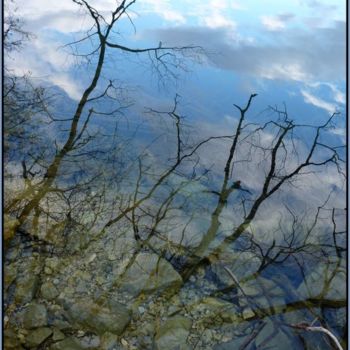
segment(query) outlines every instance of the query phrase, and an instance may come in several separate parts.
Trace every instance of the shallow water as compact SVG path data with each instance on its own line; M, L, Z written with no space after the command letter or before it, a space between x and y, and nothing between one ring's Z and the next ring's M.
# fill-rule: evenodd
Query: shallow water
M16 338L25 345L35 341L40 348L60 349L74 344L75 348L108 349L163 349L167 348L200 349L292 349L324 349L330 347L331 340L322 334L292 327L303 322L324 327L329 330L341 341L346 340L345 255L337 251L328 238L329 231L306 220L286 240L278 239L286 233L275 229L273 242L258 237L263 234L244 231L237 241L222 245L228 233L220 228L230 226L230 213L220 216L223 222L213 240L208 244L204 258L195 254L201 239L200 234L210 227L215 217L210 216L210 208L215 206L216 195L206 201L197 199L202 194L185 192L168 205L173 188L168 182L145 206L122 218L108 228L86 219L88 209L80 218L87 221L78 225L70 225L66 235L62 236L66 222L50 234L44 221L40 222L37 236L33 235L29 224L17 230L6 249L5 262L5 312L8 321L5 335L10 343ZM61 339L53 338L54 331L62 331ZM299 239L306 231L310 242ZM38 304L44 308L44 316L36 309ZM41 338L37 333L43 329L49 329ZM86 197L77 197L77 205L83 199L90 203ZM316 238L323 241L314 244ZM105 196L113 197L113 192ZM191 222L194 216L197 223ZM97 218L102 221L103 214Z
M108 33L116 34L105 20L91 8L90 15L106 30L105 35L94 36L89 43L95 50L87 62L78 69L85 74L86 89L78 100L71 100L63 90L46 82L43 89L34 86L28 78L7 76L5 83L4 242L4 336L6 349L74 350L85 349L155 349L160 350L223 349L331 349L339 341L344 349L347 344L346 248L345 163L344 139L337 134L344 122L337 113L312 118L312 124L306 124L302 117L292 120L285 108L269 107L256 115L257 94L252 94L234 108L234 117L224 114L224 122L216 120L217 116L201 120L197 101L182 100L177 93L165 99L166 89L157 97L133 91L136 104L131 103L129 88L116 86L103 69L115 65L113 56L106 55ZM151 67L143 80L154 73L170 75L192 54L197 57L203 53L197 49L167 49L160 45L148 51ZM199 115L187 116L193 103ZM90 6L84 1L73 1L78 5ZM132 72L133 61L124 63ZM220 101L207 101L212 107Z

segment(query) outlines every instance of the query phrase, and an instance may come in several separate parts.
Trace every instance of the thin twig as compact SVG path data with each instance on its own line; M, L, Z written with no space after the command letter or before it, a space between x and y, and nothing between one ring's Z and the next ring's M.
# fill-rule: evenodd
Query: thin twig
M340 343L334 334L327 329L321 326L311 326L305 323L301 323L299 324L289 325L294 328L301 329L308 331L315 332L319 332L327 334L333 341L339 350L344 350Z
M248 299L250 298L245 294L245 293L243 289L240 285L239 282L233 273L228 267L224 266L225 271L228 273L234 282L240 290L245 298Z
M244 342L243 342L239 348L239 350L243 350L247 348L250 343L257 337L264 327L265 327L266 323L262 322L258 327L258 328L253 331L251 335L246 338Z

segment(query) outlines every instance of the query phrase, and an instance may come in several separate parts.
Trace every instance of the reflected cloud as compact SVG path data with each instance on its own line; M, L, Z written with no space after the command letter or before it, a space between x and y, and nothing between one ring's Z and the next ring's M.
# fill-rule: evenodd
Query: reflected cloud
M284 29L285 29L287 23L291 21L295 16L294 14L290 13L284 13L286 14L281 14L276 16L272 16L266 15L262 16L261 19L263 25L267 30L272 31L278 31Z
M341 104L345 104L346 102L345 94L338 89L335 84L322 82L319 82L309 85L315 88L325 86L332 90L334 101Z
M304 293L302 283L311 288L316 265L338 274L339 266L346 261L346 232L338 222L344 222L345 183L342 157L344 152L339 142L339 122L316 109L315 120L301 121L313 105L328 111L346 99L334 81L343 81L342 43L338 36L345 30L343 22L315 33L300 29L292 32L283 25L294 17L287 13L267 18L267 29L250 42L242 38L228 9L235 10L236 2L212 0L203 5L199 0L193 0L193 9L203 7L206 15L196 18L202 27L180 27L189 19L173 8L174 2L149 0L143 3L154 8L149 17L164 19L176 27L156 29L131 40L133 44L144 44L154 33L164 44L183 45L189 40L211 51L211 64L195 73L204 73L196 85L193 75L186 74L187 93L183 93L180 79L173 96L165 89L157 92L147 79L150 67L140 71L127 58L123 61L107 50L109 33L120 34L124 26L106 27L106 37L100 34L92 44L95 48L88 65L74 66L75 61L56 49L68 36L62 34L72 19L68 14L71 8L62 8L65 18L45 13L47 4L37 0L34 5L43 7L30 24L38 26L39 37L16 57L15 64L41 78L43 88L24 90L19 78L8 76L4 121L18 123L14 128L6 127L5 224L5 307L7 327L6 342L28 348L50 346L54 348L120 346L136 348L241 348L245 346L277 348L283 342L289 348L324 346L316 341L301 341L288 326L300 322L331 322L345 329L346 321L324 311L326 307L345 310L345 279L320 278L316 293ZM287 114L286 108L271 107L258 114L263 102L253 103L253 98L264 95L252 82L253 93L244 106L244 90L252 80L261 84L274 85L271 104L280 102L281 90L301 91L293 101L302 112L297 125L293 113ZM161 60L178 54L178 48L170 50L160 45L147 50L125 50L136 54L152 52L150 64L178 68L183 62ZM92 0L91 5L108 16L109 1ZM122 12L135 1L113 3ZM36 339L29 331L39 327L46 333ZM336 298L320 291L338 291ZM76 50L82 55L90 49L85 46ZM66 329L64 334L53 333L57 327ZM89 22L84 12L81 29ZM104 21L90 8L91 17ZM270 80L292 81L294 85L276 82ZM243 75L236 80L228 71ZM72 101L58 86L79 102ZM231 100L222 97L224 88ZM129 40L121 35L113 39ZM281 324L273 321L276 314ZM118 80L131 84L125 87ZM259 334L265 326L267 332Z
M81 97L82 91L75 80L67 73L65 74L61 74L57 73L57 74L50 76L49 80L51 81L53 85L56 85L64 90L68 95L71 99L78 101Z
M215 13L210 17L208 17L204 19L204 23L210 28L214 28L229 27L234 28L236 27L236 23L223 15L219 13Z
M322 80L331 81L343 79L345 72L344 58L345 54L345 43L343 39L345 34L345 22L337 21L332 28L319 28L317 34L305 30L287 29L282 34L275 32L269 38L271 42L261 43L247 42L236 37L236 40L228 40L230 34L226 28L189 27L180 27L161 29L146 32L144 35L148 37L160 37L162 41L174 45L186 43L200 45L211 53L210 58L213 65L223 69L230 70L261 78L301 81L302 83Z
M70 68L78 61L75 57L67 55L64 51L57 48L59 44L58 42L54 46L50 44L50 40L46 41L45 38L37 38L33 41L31 46L26 47L26 55L15 52L13 55L14 59L8 62L8 65L15 75L21 76L29 72L37 80L44 80L63 89L72 99L77 100L81 97L81 93L80 82L70 74Z
M314 10L321 11L333 11L337 9L339 7L335 4L330 4L330 1L324 2L325 1L311 0L300 0L298 1L302 4L306 4L306 5Z
M25 20L26 28L31 31L36 32L38 28L47 28L62 33L69 33L87 30L91 28L94 23L90 16L85 15L86 11L72 1L60 1L54 2L48 6L46 0L33 0L29 2L22 0L17 0L16 2L21 11L21 15ZM92 6L98 10L100 14L109 19L111 15L111 10L115 5L115 1L111 0L94 0L89 2Z
M186 19L184 15L180 12L172 8L171 4L169 2L165 1L159 2L161 1L155 0L146 0L142 2L142 12L147 13L152 13L156 14L167 21L176 23L177 24L182 24L186 22Z
M304 98L305 103L309 103L315 106L325 110L331 114L335 112L337 110L336 105L333 104L323 100L320 98L316 96L305 90L301 90L301 93Z

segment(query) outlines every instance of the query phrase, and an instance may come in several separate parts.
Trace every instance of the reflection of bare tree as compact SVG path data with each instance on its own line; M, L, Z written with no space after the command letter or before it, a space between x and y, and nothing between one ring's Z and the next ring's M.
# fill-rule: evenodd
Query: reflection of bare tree
M219 317L223 309L233 309L233 315L226 316L226 323L242 326L240 349L269 346L279 331L291 337L289 313L298 312L309 324L315 317L324 329L333 328L326 315L327 310L343 310L347 302L335 284L345 277L345 232L342 228L342 211L331 203L332 192L322 204L310 203L311 210L302 214L287 201L281 201L279 208L280 218L275 227L270 226L264 238L260 238L253 225L263 211L263 206L284 189L296 187L306 174L310 177L320 170L334 169L342 176L342 146L333 145L326 136L337 115L333 114L321 125L299 125L289 118L286 110L270 109L277 118L259 126L245 121L256 94L250 96L245 107L236 106L239 116L233 135L211 136L197 140L190 134L179 111L179 95L175 96L173 107L165 111L148 109L147 114L162 121L167 139L156 138L140 152L136 147L133 154L116 132L100 128L94 122L98 117L117 119L131 103L123 97L123 89L110 80L101 88L107 51L146 56L160 78L175 77L184 57L199 55L200 47L168 47L161 43L156 47L134 49L117 43L113 29L121 18L128 16L128 10L136 1L121 1L108 20L85 0L73 0L87 11L94 23L92 31L72 46L91 39L93 51L85 56L91 63L97 60L92 79L83 93L72 115L57 115L53 111L43 89L19 90L17 80L13 78L6 79L5 108L6 140L10 142L6 151L7 161L19 164L22 187L6 197L5 214L18 218L10 227L9 239L15 231L26 232L21 227L31 221L30 236L40 232L40 222L43 217L49 222L44 231L48 240L65 249L55 251L82 257L87 266L96 259L98 253L112 243L120 256L111 256L108 273L113 277L99 278L109 288L96 290L96 300L107 306L111 294L121 292L133 270L142 275L141 280L146 282L144 290L135 288L135 305L150 291L158 295L157 285L162 268L176 276L176 286L164 294L163 302L194 284L200 289L202 280L211 278L209 291L202 292L217 303L220 298L225 299L225 305L213 311L203 330ZM213 181L209 170L203 166L203 151L217 142L230 142L227 151L220 149L225 158L222 173ZM45 121L44 128L54 125L58 135L55 143L49 143L36 132L33 116ZM242 172L259 167L260 181L253 190L242 177ZM13 152L13 143L35 137L37 145ZM239 275L232 269L234 259L243 265L248 260L254 260L253 268L239 268ZM289 268L300 281L275 273L277 266L282 271ZM208 226L194 229L192 223L198 218L207 219ZM155 164L152 147L157 147L163 152ZM297 135L306 129L311 136L307 141ZM72 240L78 249L67 249ZM149 316L159 321L161 317L150 312ZM79 236L71 237L73 231L82 231ZM269 321L271 326L268 334L264 333ZM20 119L11 119L19 111ZM194 243L189 241L194 237L200 239Z
M80 40L76 44L92 37L98 37L96 46L90 55L97 55L97 61L93 77L80 98L73 116L69 118L57 118L46 110L46 117L52 122L65 123L64 125L68 130L62 140L54 146L52 160L47 160L47 154L34 157L29 164L23 163L24 178L28 180L29 169L35 166L40 168L40 177L38 173L34 181L28 182L28 186L9 202L5 209L5 214L16 213L17 221L14 229L24 223L33 212L39 212L40 204L49 193L69 192L68 188L60 189L59 179L63 177L62 170L65 164L74 162L78 158L81 165L83 156L93 157L95 151L89 147L98 135L91 133L90 125L94 117L101 115L116 116L128 105L120 103L118 107L111 111L100 111L92 105L105 98L116 99L116 87L111 80L102 92L98 93L98 87L108 48L135 54L148 54L152 64L161 75L172 74L170 67L178 67L180 62L180 56L185 56L197 53L199 49L192 46L184 47L172 47L160 46L152 48L135 49L115 43L113 37L113 28L123 16L128 16L127 10L133 5L135 1L122 1L113 11L109 22L93 7L86 1L73 1L85 8L93 21L95 32ZM75 186L81 186L81 178L78 182L75 175ZM99 177L96 173L91 177Z
M245 115L255 94L250 97L245 108L236 107L240 110L241 116L237 125L234 138L229 152L224 171L224 177L216 208L212 214L211 226L203 237L195 253L194 260L189 262L189 267L182 273L186 280L196 267L208 256L215 258L231 244L237 240L247 229L254 219L263 203L267 200L284 185L292 182L298 176L308 171L313 172L319 167L324 167L332 163L341 173L342 158L339 152L339 147L333 147L323 142L322 137L327 131L337 114L335 113L323 124L319 126L312 126L298 125L288 118L287 112L273 109L280 117L278 121L271 121L245 135L241 135L245 127L244 122ZM233 169L235 164L233 160L238 152L237 145L241 145L246 140L252 143L252 148L261 150L267 166L265 177L261 179L261 191L255 199L249 199L250 205L246 205L246 201L242 202L244 213L243 220L212 252L208 252L208 248L215 238L218 231L220 214L229 196L235 189L239 189L240 183L236 181L228 187L229 176L235 176ZM307 127L314 129L314 134L302 160L295 147L295 135L299 129ZM255 142L249 137L258 135L262 132L268 132L274 135L270 145L264 145ZM269 252L274 248L274 243Z
M325 257L335 255L341 260L342 256L346 251L346 247L338 245L334 236L346 233L343 231L336 231L335 212L336 208L328 209L325 207L329 197L322 206L318 207L314 218L311 223L304 225L302 221L307 221L306 217L300 217L296 214L286 205L287 212L290 216L290 220L284 217L280 219L277 230L283 238L282 242L277 244L275 239L271 244L265 244L257 241L252 233L245 233L244 239L251 243L245 249L257 255L261 262L254 276L247 276L246 279L257 277L262 271L272 265L277 265L287 263L289 259L293 259L300 268L300 273L303 274L302 261L302 255L311 257L316 261L323 261ZM319 242L314 243L314 237L316 237L321 225L319 216L323 214L323 221L326 221L325 216L327 213L332 215L327 220L328 225L332 219L333 229L332 236L333 242L330 242L330 237L322 235ZM286 219L290 225L290 229L286 228Z
M313 319L317 320L319 325L317 329L323 328L327 334L333 334L329 331L333 326L329 321L326 314L326 310L344 310L346 303L346 296L343 287L336 288L340 281L345 279L344 255L346 251L345 246L339 246L333 242L333 233L337 232L340 240L345 243L344 236L339 236L346 231L337 231L336 209L326 207L330 197L329 195L325 202L318 208L312 220L306 215L299 217L287 206L287 212L291 218L290 222L280 219L277 230L283 238L282 242L278 243L274 240L270 245L255 239L253 234L246 232L240 238L247 242L246 246L238 248L250 253L254 253L260 260L255 272L238 280L229 268L224 267L232 279L233 285L213 294L219 295L238 288L241 300L246 300L246 304L252 309L252 314L245 319L250 321L263 320L264 326L267 319L272 319L277 330L287 327L294 327L288 319L288 313L299 311L304 313L304 319L309 321L304 324L305 327L295 327L295 329L306 329ZM293 301L283 302L278 302L269 297L270 292L261 286L261 294L247 296L244 290L246 286L259 285L260 277L266 270L270 280L274 283L275 288L281 288L284 294L291 297ZM268 272L269 268L278 267L282 272L282 268L293 269L294 276L300 275L302 280L298 289L294 290L287 278ZM262 307L256 301L263 296L271 300L270 305ZM253 340L251 336L247 336L245 344ZM345 328L339 336L345 338ZM253 331L254 339L258 334ZM339 221L341 227L342 217Z
M14 7L14 3L6 1L4 5L5 15L4 20L3 43L6 55L9 55L11 52L20 50L23 46L26 41L31 38L31 34L23 29L23 25L22 20L15 16L16 11L17 12L18 8ZM4 69L7 70L7 68Z
M179 192L185 187L200 180L207 172L205 169L202 174L197 175L194 170L197 164L198 152L200 148L214 140L221 139L231 138L231 136L226 136L210 137L203 140L192 145L188 145L183 138L183 127L180 116L177 111L178 99L176 95L173 109L169 112L163 112L152 110L150 112L158 115L170 117L173 122L174 134L174 144L173 146L175 155L166 165L165 169L156 169L151 172L151 165L143 165L142 157L138 159L138 176L136 180L134 194L126 204L117 208L117 214L112 216L104 225L103 229L91 239L94 241L103 237L107 229L126 217L132 223L135 236L139 240L138 224L139 218L151 217L154 223L150 223L148 228L151 237L160 223L170 211L169 207L176 198ZM165 190L166 194L163 193L159 199L161 204L159 208L155 210L154 214L149 213L146 209L142 208L148 201L154 199L159 193ZM179 176L184 179L175 187L169 186L170 192L166 191L169 179L174 176ZM181 167L192 164L192 174L189 179L187 175L181 173ZM146 179L151 180L150 185L141 187L141 182ZM139 214L135 213L138 211L142 212ZM127 217L130 213L131 217Z
M246 242L244 250L255 254L261 262L253 274L244 276L239 283L255 282L260 275L271 266L296 263L300 270L300 275L305 277L305 264L328 264L327 272L319 294L299 297L295 294L296 300L278 305L274 300L270 300L268 288L262 284L260 297L266 297L270 307L255 306L253 310L254 316L247 317L245 321L251 321L277 316L275 328L280 329L285 322L280 314L303 309L315 318L313 308L318 307L322 309L343 309L346 301L342 298L335 299L327 297L333 278L342 272L341 264L345 247L340 244L342 231L339 231L335 218L336 210L327 207L330 195L323 204L317 208L314 218L310 220L309 216L300 217L289 207L285 206L287 216L279 221L277 230L282 239L278 241L274 240L269 244L258 241L251 232L244 230L255 216L261 204L280 188L285 183L292 181L304 168L321 167L329 163L339 167L342 161L336 148L331 148L323 143L318 142L321 132L327 130L327 126L335 115L319 127L314 127L315 133L305 159L293 168L287 169L286 161L288 148L291 140L286 137L288 131L298 127L286 118L282 120L286 125L280 121L267 123L264 127L249 131L250 135L265 129L270 124L277 128L277 133L271 146L264 149L265 153L271 154L270 166L263 184L263 191L252 203L250 208L243 202L246 215L242 224L214 251L217 254L222 252L238 238ZM186 147L188 153L185 152L179 127L179 116L174 123L177 142L174 148L176 156L174 165L164 172L143 196L139 198L141 178L150 170L139 163L139 174L133 199L112 222L113 225L125 217L133 226L134 236L137 241L141 241L153 249L148 240L154 235L159 237L160 225L174 209L172 205L181 188L198 179L193 177L190 182L185 181L175 188L170 187L168 194L163 197L158 206L154 204L147 206L147 201L157 197L157 190L166 188L168 179L179 169L183 161L196 154L202 145L220 138L210 138L198 143L192 148ZM177 255L188 255L189 259L181 272L185 280L195 273L198 267L209 262L206 258L208 247L216 237L220 224L220 216L227 204L230 194L241 189L240 183L236 181L228 187L231 164L238 137L223 137L233 139L231 150L225 169L225 184L221 191L206 191L209 193L213 192L218 197L215 209L212 213L209 228L197 248L191 249L178 247ZM317 147L329 149L329 154L323 154L321 159L315 150ZM249 306L255 305L254 301L259 295L249 296ZM279 288L283 288L283 282L277 280L271 279ZM324 233L325 222L331 229L330 233ZM174 111L168 113L172 117L176 115L176 99ZM293 295L293 291L285 291L286 295ZM327 257L337 256L336 262ZM266 345L274 337L265 339ZM204 253L201 260L198 252ZM279 157L280 151L283 155L282 161ZM183 209L182 204L175 209ZM315 237L319 237L319 242L315 242ZM97 237L102 238L103 231ZM323 321L322 315L316 315ZM255 144L254 147L263 147ZM324 216L328 212L328 218Z

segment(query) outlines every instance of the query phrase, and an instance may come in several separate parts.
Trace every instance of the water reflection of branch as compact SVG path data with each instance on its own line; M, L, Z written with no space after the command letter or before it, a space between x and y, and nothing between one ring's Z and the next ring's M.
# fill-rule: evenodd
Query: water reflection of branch
M116 98L110 94L110 90L118 91L111 80L101 93L96 93L105 61L107 48L135 54L147 53L151 59L151 66L156 68L162 78L168 73L175 76L174 68L181 67L181 60L187 57L198 58L202 51L199 47L190 46L178 47L153 47L142 49L134 49L124 46L112 41L110 37L116 24L122 16L128 16L128 10L136 1L123 1L114 8L109 22L93 7L86 0L72 0L77 4L84 7L94 22L93 28L97 33L88 32L85 38L74 42L77 44L97 34L97 43L91 42L95 46L92 54L96 54L97 60L92 77L77 103L76 110L70 118L55 118L47 108L42 109L50 122L68 122L64 129L65 134L60 146L55 142L51 143L57 147L50 156L42 159L41 170L43 174L42 179L38 180L35 185L19 194L6 207L6 214L16 214L18 221L14 230L26 222L32 213L37 211L45 197L50 194L52 187L59 182L62 176L60 172L68 157L73 155L78 148L86 147L94 137L88 132L88 127L94 114L113 115L129 105L119 107L110 112L98 111L92 107L86 111L88 105L101 99L108 98L115 100ZM29 171L24 171L26 176ZM133 208L129 207L128 212ZM42 98L39 102L43 102Z
M310 299L306 301L302 301L290 303L283 306L271 306L265 309L257 308L257 304L254 302L254 298L247 296L243 289L238 280L233 273L228 267L224 266L224 268L241 292L244 297L250 305L254 305L255 307L253 311L255 316L249 318L249 320L258 319L284 312L294 310L305 307L309 308L311 304L317 304L317 306L326 307L346 307L346 301L327 301L323 299ZM301 323L294 325L290 325L290 327L307 330L307 331L322 332L328 335L337 345L338 349L343 350L339 342L335 336L327 329L323 327L317 327ZM240 347L239 349L245 349L257 336L265 325L263 322L246 340ZM263 341L259 346L259 348L263 348L264 345L271 341L272 338L276 336L277 332L276 326L274 323L274 332Z
M333 148L331 154L327 156L322 160L317 160L314 156L316 150L322 149L319 143L320 136L323 129L324 131L338 113L334 113L325 123L315 128L316 130L310 148L303 161L291 170L282 175L277 174L277 163L278 159L277 155L285 141L285 139L292 130L298 127L298 125L293 123L286 115L282 124L271 122L279 128L277 135L279 135L271 151L270 167L267 175L264 180L263 187L260 194L253 203L248 215L244 220L232 233L232 234L225 238L221 245L217 247L211 255L216 256L230 244L237 240L254 219L261 205L278 190L285 183L290 181L306 168L313 167L323 166L329 163L334 163L337 167L339 162L343 162L336 149L337 148ZM276 184L271 181L276 179Z
M157 190L161 188L170 177L176 173L176 172L185 161L191 161L201 147L214 140L221 139L232 138L232 136L224 136L210 137L203 140L191 147L187 146L182 137L182 128L181 117L176 110L178 102L178 96L176 96L174 102L174 108L169 112L163 112L154 110L150 110L150 112L161 115L167 115L175 120L175 136L176 140L175 145L175 152L176 154L174 163L169 165L167 169L165 170L158 176L153 184L146 193L141 196L124 208L119 208L118 214L110 219L105 223L103 228L96 236L92 238L92 242L102 238L107 229L121 220L129 213L133 211L154 196ZM206 170L202 175L197 176L194 172L188 182L198 180L202 176L206 174ZM232 187L231 192L236 188ZM197 163L194 160L194 165Z
M224 266L225 271L227 272L233 281L239 289L244 297L245 297L249 305L252 301L251 298L248 296L246 294L240 284L238 280L233 273L228 267Z
M266 160L269 164L266 174L262 181L261 193L251 200L250 209L246 205L246 201L242 202L245 215L241 223L235 227L230 235L226 236L220 245L208 252L209 247L216 238L220 224L220 217L229 197L236 186L228 186L228 180L232 173L239 142L239 137L243 129L243 123L246 113L255 94L252 94L245 108L236 107L240 110L241 114L226 161L221 190L212 192L218 196L217 204L212 213L210 226L204 235L193 256L191 256L187 265L182 273L182 277L186 280L201 265L208 261L215 261L220 254L244 233L254 220L261 206L285 184L289 183L293 184L294 179L306 169L311 169L312 173L316 167L322 167L333 163L338 169L339 165L343 160L338 153L337 147L326 147L320 140L321 136L327 129L337 115L337 112L332 115L321 125L313 127L315 132L303 161L299 159L294 142L296 128L303 127L290 120L286 110L282 111L272 107L273 112L278 114L279 118L277 121L269 121L264 125L255 129L251 135L266 131L272 126L274 133L270 146L252 143L252 147L261 149L267 156ZM281 262L287 259L291 251L291 246L295 239L295 235L284 250L279 249L270 260L270 255L275 249L276 243L272 243L266 253L262 253L263 259L261 269L271 262L275 262L283 255ZM289 170L286 164L289 150L287 146L290 139L291 148L291 154L296 154L298 161L295 166ZM328 153L320 159L317 153L326 149ZM317 222L317 216L314 221Z
M325 334L329 336L328 337L332 339L338 350L343 350L343 348L338 340L334 334L327 329L323 327L319 326L313 326L312 324L310 325L306 323L298 323L300 324L296 324L288 325L291 327L297 329L304 330L312 332L320 332Z
M300 301L296 301L283 305L277 306L279 305L270 306L264 309L260 307L255 303L254 298L248 296L244 291L238 280L233 273L228 267L224 266L224 268L241 292L244 297L247 301L249 305L254 305L254 309L252 311L254 312L254 316L247 318L247 320L261 319L265 317L306 308L308 309L313 307L330 308L342 308L346 307L346 300L329 300L325 299L321 296L320 298L311 298L306 300ZM342 350L340 344L333 334L330 331L323 327L319 327L309 326L301 323L296 325L291 325L291 327L308 330L309 331L324 332L334 340L337 344L338 348ZM257 334L253 333L252 336L254 338L248 337L246 346L255 338ZM271 340L270 337L265 339L264 344ZM272 338L275 334L275 331L271 336ZM241 348L244 349L245 347Z
M304 300L299 300L284 304L280 305L275 305L272 310L270 307L266 308L260 308L255 310L256 316L247 317L247 321L251 321L253 320L271 316L278 314L294 311L302 309L308 309L316 307L324 308L337 309L345 308L347 305L347 301L344 299L335 300L331 299L327 299L320 297L322 298L308 298Z
M266 323L264 322L260 322L257 328L253 331L251 335L247 337L245 341L240 345L239 350L243 350L247 348L251 342L255 339L266 325Z
M337 253L338 258L341 258L341 253L345 251L346 251L346 249L339 246L338 247L337 240L337 235L344 234L342 235L346 234L346 231L337 231L337 226L335 218L335 208L332 208L332 215L333 233L332 231L334 246L336 250L336 255Z

